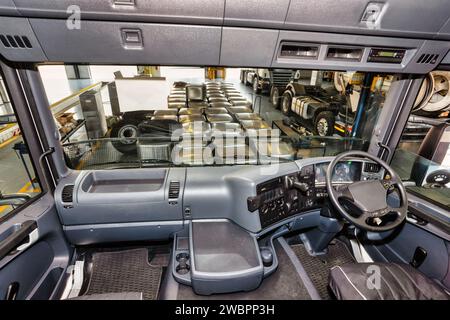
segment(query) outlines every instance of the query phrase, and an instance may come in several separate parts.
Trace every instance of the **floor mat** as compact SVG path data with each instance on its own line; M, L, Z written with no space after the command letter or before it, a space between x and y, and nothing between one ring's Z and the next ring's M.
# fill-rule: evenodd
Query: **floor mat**
M335 266L355 262L347 247L341 241L336 241L336 244L330 244L328 248L328 254L316 257L308 254L303 244L297 244L291 246L293 250L302 264L306 272L319 293L322 299L331 299L328 289L329 274L329 270Z
M157 264L149 263L149 250L145 248L108 252L97 252L92 254L92 271L88 287L85 295L95 294L125 292L142 292L145 300L153 300L157 299L160 284L163 271L163 267L160 263L164 260L160 258Z
M180 300L241 300L309 300L311 299L306 288L298 274L290 259L280 245L276 241L275 246L279 263L278 268L274 273L264 280L259 288L250 292L244 292L225 294L217 294L209 296L203 296L195 294L190 286L179 285L177 299Z

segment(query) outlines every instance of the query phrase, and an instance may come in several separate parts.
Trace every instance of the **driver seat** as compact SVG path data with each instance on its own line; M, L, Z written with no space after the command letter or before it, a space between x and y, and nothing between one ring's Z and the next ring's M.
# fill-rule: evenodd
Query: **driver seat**
M342 300L446 300L450 299L449 294L437 283L428 278L416 269L411 266L406 264L384 263L354 263L333 267L330 272L330 287L337 299ZM375 278L377 274L381 276L377 279Z

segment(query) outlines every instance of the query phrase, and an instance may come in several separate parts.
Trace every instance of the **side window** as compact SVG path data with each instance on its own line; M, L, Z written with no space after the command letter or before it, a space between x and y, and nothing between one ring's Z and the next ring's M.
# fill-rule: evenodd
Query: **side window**
M28 148L25 141L22 136L14 111L7 95L3 81L0 78L0 222L19 208L41 193L41 189L28 153Z
M393 157L392 166L399 174L408 190L412 193L444 208L450 211L450 119L449 115L450 105L450 99L449 86L450 72L439 72L432 72L433 81L425 80L411 115L402 135L402 137ZM431 92L426 98L424 92Z

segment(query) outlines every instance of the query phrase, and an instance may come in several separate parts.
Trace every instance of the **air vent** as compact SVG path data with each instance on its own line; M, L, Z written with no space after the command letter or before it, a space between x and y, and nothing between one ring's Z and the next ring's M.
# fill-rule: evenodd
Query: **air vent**
M180 191L180 182L178 181L171 181L169 187L169 199L178 199Z
M32 45L28 38L29 37L24 36L14 35L8 35L0 34L0 40L2 43L6 48L17 49L31 49Z
M366 162L364 166L364 172L371 173L377 173L379 172L381 168L380 165L376 164L377 163L372 163Z
M416 62L419 64L435 64L437 61L439 57L439 54L422 54Z
M319 49L318 45L299 44L295 44L285 43L281 45L280 56L280 57L285 58L317 58Z
M65 185L62 191L62 201L65 203L72 203L73 201L73 197L74 185Z

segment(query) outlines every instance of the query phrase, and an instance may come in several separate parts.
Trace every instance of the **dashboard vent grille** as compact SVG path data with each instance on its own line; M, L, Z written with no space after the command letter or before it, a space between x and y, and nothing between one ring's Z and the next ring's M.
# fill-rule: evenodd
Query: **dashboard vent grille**
M73 197L74 185L65 185L62 191L62 201L65 203L72 203L73 201Z
M180 191L180 182L178 181L171 181L169 187L169 199L178 199Z
M27 36L12 35L8 35L0 34L0 40L2 43L6 48L17 49L30 49L33 47L30 41Z
M439 58L439 54L425 54L425 53L421 55L417 61L417 63L422 64L435 64L438 58Z
M379 165L375 163L370 163L366 162L364 166L364 172L371 173L377 173L381 170L380 165Z

